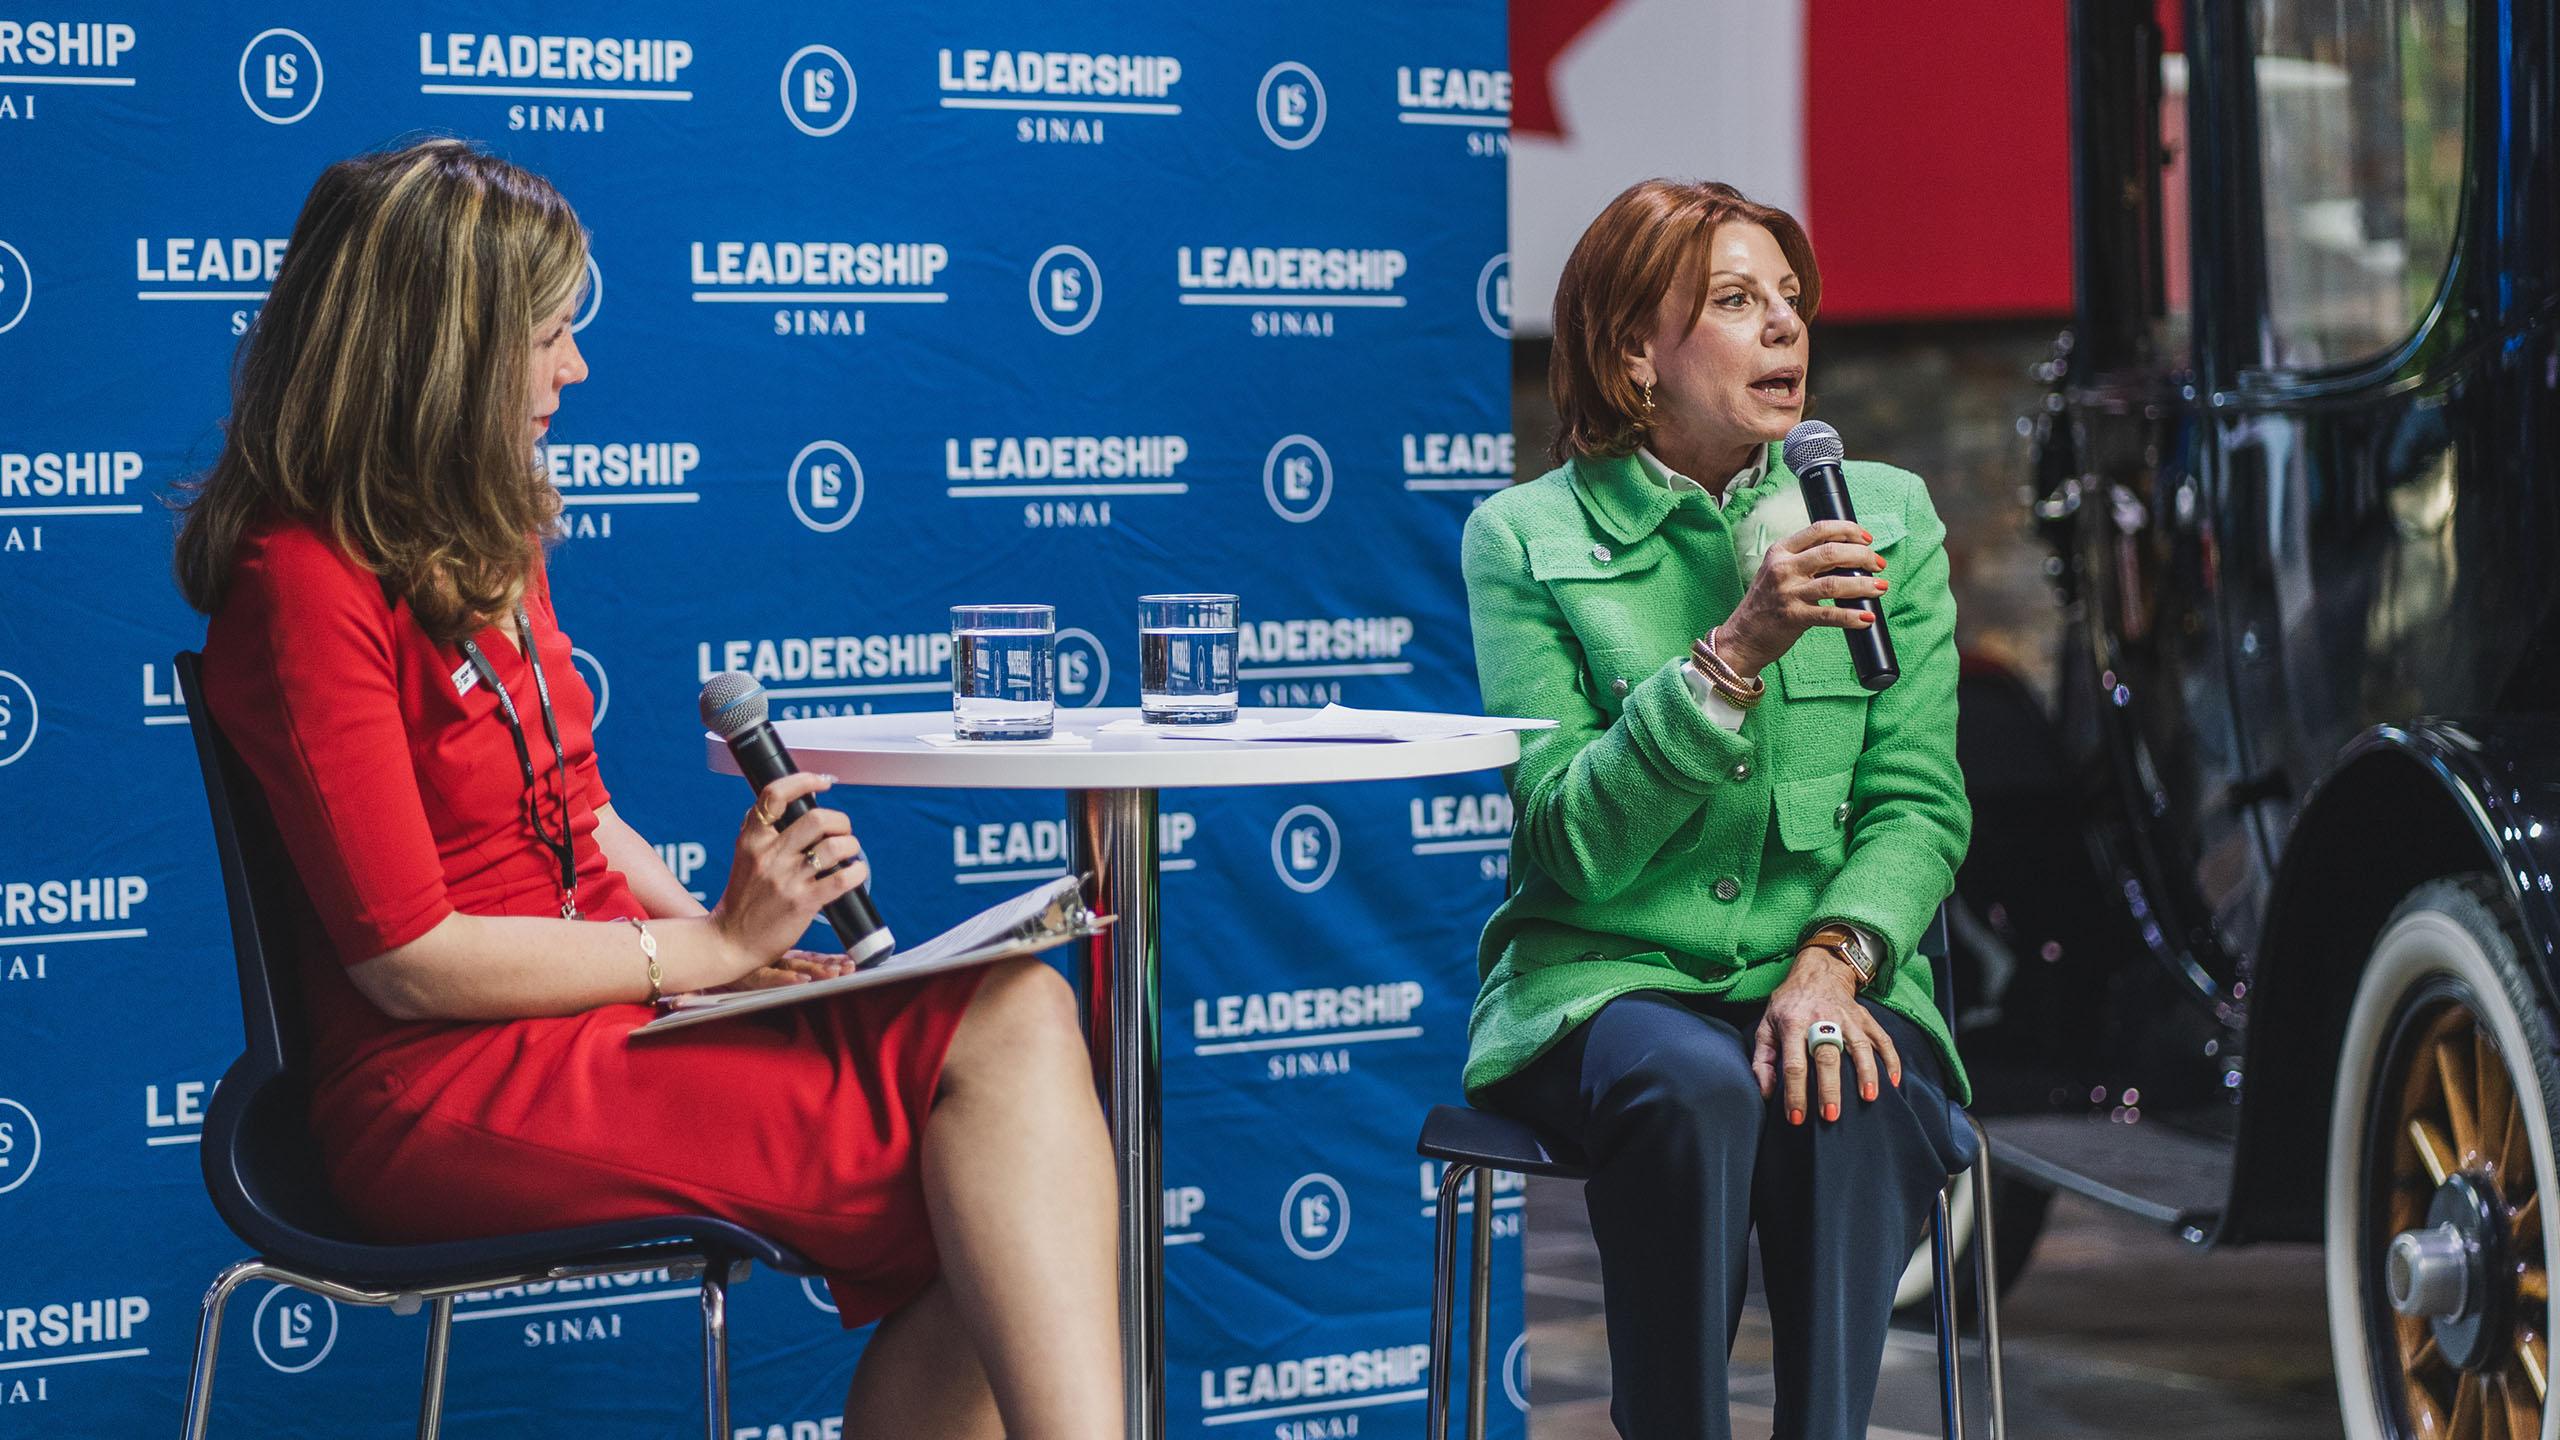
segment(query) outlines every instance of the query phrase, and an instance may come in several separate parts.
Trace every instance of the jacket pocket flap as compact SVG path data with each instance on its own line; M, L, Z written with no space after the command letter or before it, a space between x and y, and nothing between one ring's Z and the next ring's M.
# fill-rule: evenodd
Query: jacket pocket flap
M1854 768L1825 776L1778 782L1773 788L1773 800L1781 841L1791 851L1815 851L1840 842L1845 838Z
M1880 551L1906 537L1907 529L1900 511L1881 511L1873 516L1861 516L1857 522L1873 537L1873 548Z
M1776 661L1782 695L1788 699L1842 696L1865 698L1870 694L1860 682L1842 631L1826 625L1809 629Z
M1606 579L1647 571L1659 562L1666 546L1658 537L1648 536L1629 546L1615 548L1606 543L1563 536L1533 536L1527 538L1527 554L1532 577L1542 582L1573 579Z

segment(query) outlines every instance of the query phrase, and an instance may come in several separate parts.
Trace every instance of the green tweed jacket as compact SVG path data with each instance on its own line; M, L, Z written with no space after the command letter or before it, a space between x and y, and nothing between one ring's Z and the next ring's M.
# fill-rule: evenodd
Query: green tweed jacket
M1767 998L1785 976L1800 936L1817 918L1856 921L1889 950L1872 996L1933 1040L1963 1100L1970 1090L1934 1001L1928 963L1913 953L1970 841L1971 815L1955 753L1957 660L1943 527L1918 476L1881 464L1851 461L1844 469L1856 512L1887 564L1886 616L1902 676L1881 695L1862 690L1839 632L1812 628L1764 674L1770 693L1735 732L1715 725L1680 675L1691 641L1734 610L1768 543L1806 524L1798 486L1771 448L1766 477L1718 506L1704 491L1673 492L1647 478L1636 458L1585 458L1487 499L1466 523L1462 553L1481 688L1489 713L1556 719L1557 729L1524 733L1521 760L1508 776L1516 808L1508 895L1484 929L1464 1084L1472 1094L1516 1072L1617 995L1647 989L1749 1002Z

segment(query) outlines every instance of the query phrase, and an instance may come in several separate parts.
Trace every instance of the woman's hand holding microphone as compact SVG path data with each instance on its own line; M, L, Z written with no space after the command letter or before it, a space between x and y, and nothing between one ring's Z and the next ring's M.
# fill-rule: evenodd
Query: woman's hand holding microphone
M1811 628L1825 626L1845 629L1874 623L1864 611L1820 605L1818 601L1877 597L1889 586L1880 574L1886 563L1871 547L1872 535L1852 521L1820 521L1769 546L1744 596L1731 615L1711 632L1710 643L1722 660L1749 680L1787 651ZM1825 573L1843 568L1870 573L1835 575Z
M742 821L728 881L711 915L736 967L723 988L754 989L826 978L853 968L850 960L791 950L824 906L868 881L868 863L844 813L822 807L812 808L786 828L776 831L768 821L795 800L830 788L831 776L797 772L767 785Z

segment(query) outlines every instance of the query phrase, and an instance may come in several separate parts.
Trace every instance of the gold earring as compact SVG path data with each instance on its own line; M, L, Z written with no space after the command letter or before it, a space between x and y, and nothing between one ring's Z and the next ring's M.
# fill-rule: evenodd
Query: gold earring
M1653 383L1648 381L1641 384L1641 394L1642 412L1639 418L1640 422L1649 426L1654 416L1656 407Z

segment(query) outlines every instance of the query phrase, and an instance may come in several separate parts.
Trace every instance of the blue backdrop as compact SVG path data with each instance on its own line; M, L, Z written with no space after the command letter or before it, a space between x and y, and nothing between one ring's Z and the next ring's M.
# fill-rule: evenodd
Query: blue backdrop
M1503 6L1492 0L1233 8L1150 0L1070 9L1013 0L890 7L455 4L409 7L71 2L0 18L0 1214L0 1433L129 1437L175 1427L201 1288L238 1250L203 1200L195 1148L208 1091L239 1048L228 935L171 655L203 634L168 582L169 493L217 453L228 360L257 311L304 191L325 162L427 131L472 136L555 179L593 230L596 273L580 336L594 377L566 397L549 455L569 507L552 570L619 808L700 891L716 890L743 794L704 768L692 697L711 672L751 669L790 715L944 706L950 603L1040 598L1059 606L1064 704L1135 704L1134 595L1158 589L1235 589L1245 597L1247 704L1475 705L1454 546L1468 506L1509 478ZM1425 783L1169 793L1164 803L1170 1432L1303 1437L1419 1433L1432 1177L1410 1147L1425 1106L1455 1093L1477 925L1499 897L1510 811L1494 774ZM693 1434L693 1293L662 1278L476 1297L459 1308L449 1434ZM406 1435L421 1325L253 1288L232 1309L217 1434ZM1064 838L1054 796L839 791L873 853L882 907L915 936L1059 868ZM737 1437L827 1438L857 1348L797 1281L765 1275L736 1294ZM1521 1432L1516 1185L1504 1191L1497 1427ZM1355 991L1312 1031L1306 992Z

